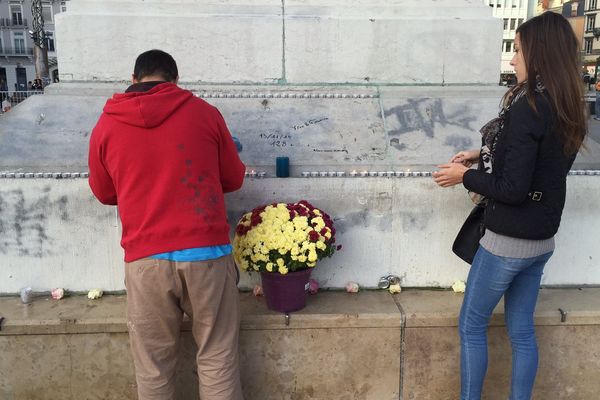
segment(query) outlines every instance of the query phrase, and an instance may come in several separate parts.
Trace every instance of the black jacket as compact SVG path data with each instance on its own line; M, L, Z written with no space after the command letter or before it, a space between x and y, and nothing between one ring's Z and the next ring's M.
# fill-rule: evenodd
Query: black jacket
M517 238L540 240L552 237L558 230L565 201L566 189L566 177L576 157L564 155L562 142L554 129L555 120L553 108L543 94L536 93L535 98L538 115L530 106L525 95L512 106L506 116L503 132L501 132L495 150L493 172L489 174L479 170L470 170L465 173L463 183L467 189L485 196L490 200L485 212L484 225L495 233Z

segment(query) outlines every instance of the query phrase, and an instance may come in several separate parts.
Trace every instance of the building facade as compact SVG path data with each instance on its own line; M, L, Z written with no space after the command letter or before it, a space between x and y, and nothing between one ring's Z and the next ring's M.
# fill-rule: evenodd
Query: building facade
M0 0L0 82L5 82L6 88L10 91L16 90L21 91L28 89L28 83L36 78L33 56L33 41L29 32L32 28L32 0ZM56 45L54 23L54 15L66 10L66 0L47 0L42 2L44 23L44 28L46 32L50 73L50 80L58 79L58 74L56 58Z
M515 80L514 69L509 65L514 53L514 43L516 30L528 17L528 11L530 8L530 2L536 0L484 0L485 4L492 8L493 17L499 18L503 20L503 28L502 53L500 63L500 84L509 84Z
M596 66L600 55L600 21L597 21L600 15L597 15L600 11L598 7L598 0L587 0L585 3L584 15L585 13L585 26L582 50L583 54L583 63L587 73L591 75L595 73Z

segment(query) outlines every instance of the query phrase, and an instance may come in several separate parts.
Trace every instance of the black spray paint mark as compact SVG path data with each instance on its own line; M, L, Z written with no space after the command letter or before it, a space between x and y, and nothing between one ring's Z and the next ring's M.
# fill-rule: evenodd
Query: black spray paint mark
M51 216L56 216L63 221L69 221L68 207L68 198L64 195L57 200L51 201L49 191L44 188L40 196L31 201L27 198L21 189L8 191L0 191L0 238L0 254L11 254L21 256L31 256L40 258L51 254L51 250L53 241L48 231L48 221Z
M385 117L395 116L399 125L399 129L389 131L389 136L397 136L417 131L422 131L428 138L434 138L435 135L434 130L437 125L455 127L469 130L473 130L471 125L476 119L468 109L467 107L463 107L452 114L448 114L444 111L443 104L441 99L408 99L407 104L394 107L384 112Z

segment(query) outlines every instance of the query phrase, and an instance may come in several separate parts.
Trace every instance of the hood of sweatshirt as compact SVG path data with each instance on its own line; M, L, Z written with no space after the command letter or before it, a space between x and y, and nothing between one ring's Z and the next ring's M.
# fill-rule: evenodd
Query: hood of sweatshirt
M194 96L190 91L182 89L170 82L165 82L156 85L148 90L143 92L135 91L115 94L112 98L108 100L103 110L108 115L125 124L145 128L153 128L160 125L166 120L181 106Z

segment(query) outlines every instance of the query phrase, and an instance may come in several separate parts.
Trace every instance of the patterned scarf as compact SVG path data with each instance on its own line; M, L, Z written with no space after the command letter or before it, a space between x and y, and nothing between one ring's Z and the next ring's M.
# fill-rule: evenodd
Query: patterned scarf
M525 81L515 87L509 95L508 99L500 111L498 116L487 123L479 130L482 135L483 141L481 149L481 157L483 164L482 170L486 173L492 173L493 169L493 164L496 147L499 138L504 128L505 119L508 112L514 104L527 94L527 82ZM487 205L487 199L483 196L474 192L468 192L474 204L483 205ZM535 91L541 93L546 89L538 75L536 78L536 86Z

